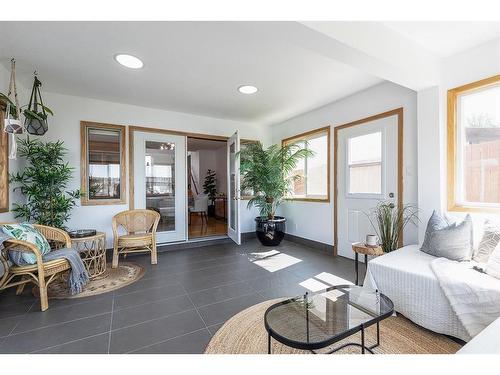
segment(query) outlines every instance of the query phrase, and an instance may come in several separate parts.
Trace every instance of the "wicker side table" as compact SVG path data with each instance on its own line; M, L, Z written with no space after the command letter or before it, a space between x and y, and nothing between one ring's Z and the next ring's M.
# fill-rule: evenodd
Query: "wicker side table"
M78 251L83 261L91 279L94 279L102 275L106 272L106 237L104 232L97 232L95 235L87 237L77 238L72 238L71 240L73 248Z
M380 246L374 247L370 247L362 243L352 243L352 249L355 254L355 266L356 280L355 285L358 285L359 281L358 266L358 254L364 254L365 265L367 268L368 259L368 255L373 256L378 256L384 254L383 250Z

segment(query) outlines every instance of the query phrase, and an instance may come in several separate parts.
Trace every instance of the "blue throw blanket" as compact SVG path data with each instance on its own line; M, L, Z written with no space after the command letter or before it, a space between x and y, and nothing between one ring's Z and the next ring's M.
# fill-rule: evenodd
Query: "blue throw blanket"
M69 248L62 248L64 249L54 250L42 256L44 261L49 261L62 258L66 259L70 263L71 269L68 281L70 292L72 295L80 293L88 282L89 280L89 276L84 264L76 250ZM9 251L9 258L11 262L19 266L27 265L21 257L22 253L17 251ZM0 232L0 251L3 247L3 242L12 237L4 233ZM1 271L0 275L4 273Z

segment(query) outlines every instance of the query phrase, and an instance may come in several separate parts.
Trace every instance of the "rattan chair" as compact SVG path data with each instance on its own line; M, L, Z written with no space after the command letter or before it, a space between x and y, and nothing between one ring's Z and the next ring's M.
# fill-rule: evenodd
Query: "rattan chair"
M112 268L117 268L120 254L136 253L141 252L151 252L151 264L157 264L156 230L161 216L158 212L152 210L142 209L123 211L115 215L112 220L112 227L114 240ZM121 226L127 234L120 235L118 231Z
M58 276L70 269L70 265L67 260L63 258L45 262L42 260L42 256L37 246L29 242L15 239L4 240L4 247L0 253L0 260L4 269L4 273L0 280L0 290L12 287L17 286L16 294L20 295L23 291L26 284L33 283L39 287L41 311L48 310L48 302L47 289L49 284ZM34 224L34 226L50 243L52 249L58 249L64 247L71 247L71 239L65 231L56 228ZM12 265L8 258L8 252L12 250L20 251L34 254L36 258L36 264L31 264L23 266ZM4 224L0 223L0 226Z

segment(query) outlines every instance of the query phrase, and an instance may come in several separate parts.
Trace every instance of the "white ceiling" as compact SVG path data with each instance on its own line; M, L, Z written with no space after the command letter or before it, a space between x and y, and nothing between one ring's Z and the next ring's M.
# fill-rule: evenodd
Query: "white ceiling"
M383 22L386 26L411 39L433 53L440 57L446 57L463 51L486 42L500 37L500 22L480 22L458 21L439 22L435 21L423 21L421 22Z
M292 22L32 22L0 22L0 61L7 66L12 55L16 58L19 74L26 73L26 78L36 68L43 83L43 89L48 91L222 118L252 122L269 123L279 122L369 87L378 84L381 80L288 41L283 41L284 27ZM145 64L142 70L130 70L118 65L112 57L118 53L129 53L141 58ZM251 84L260 88L257 95L244 95L237 92L237 87L243 84ZM24 84L31 85L27 78Z
M499 23L485 22L370 22L330 22L333 26L327 34L296 22L0 22L0 62L8 68L10 57L17 58L18 77L27 87L31 86L32 73L36 68L43 83L43 90L47 91L234 120L267 124L277 123L360 91L384 81L381 77L411 87L403 78L403 73L412 77L416 76L411 64L404 69L396 64L402 64L403 59L385 46L398 38L411 39L414 43L404 43L408 50L408 59L420 65L429 50L429 57L444 57L500 36ZM118 53L130 53L141 58L145 65L143 69L131 70L118 65L112 57ZM243 95L237 92L237 87L243 84L256 85L260 91L254 95ZM401 45L399 55L407 55ZM376 56L377 51L385 56Z

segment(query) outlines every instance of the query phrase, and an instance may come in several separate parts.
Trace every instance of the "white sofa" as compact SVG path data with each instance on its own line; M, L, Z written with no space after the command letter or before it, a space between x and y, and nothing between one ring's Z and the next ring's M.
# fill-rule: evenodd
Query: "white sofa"
M364 285L378 290L388 296L394 302L395 310L419 325L435 332L459 338L465 341L470 341L469 335L456 316L441 288L430 264L436 258L420 251L418 245L410 245L371 260L368 264Z
M492 323L472 339L457 352L457 354L500 354L500 317Z

